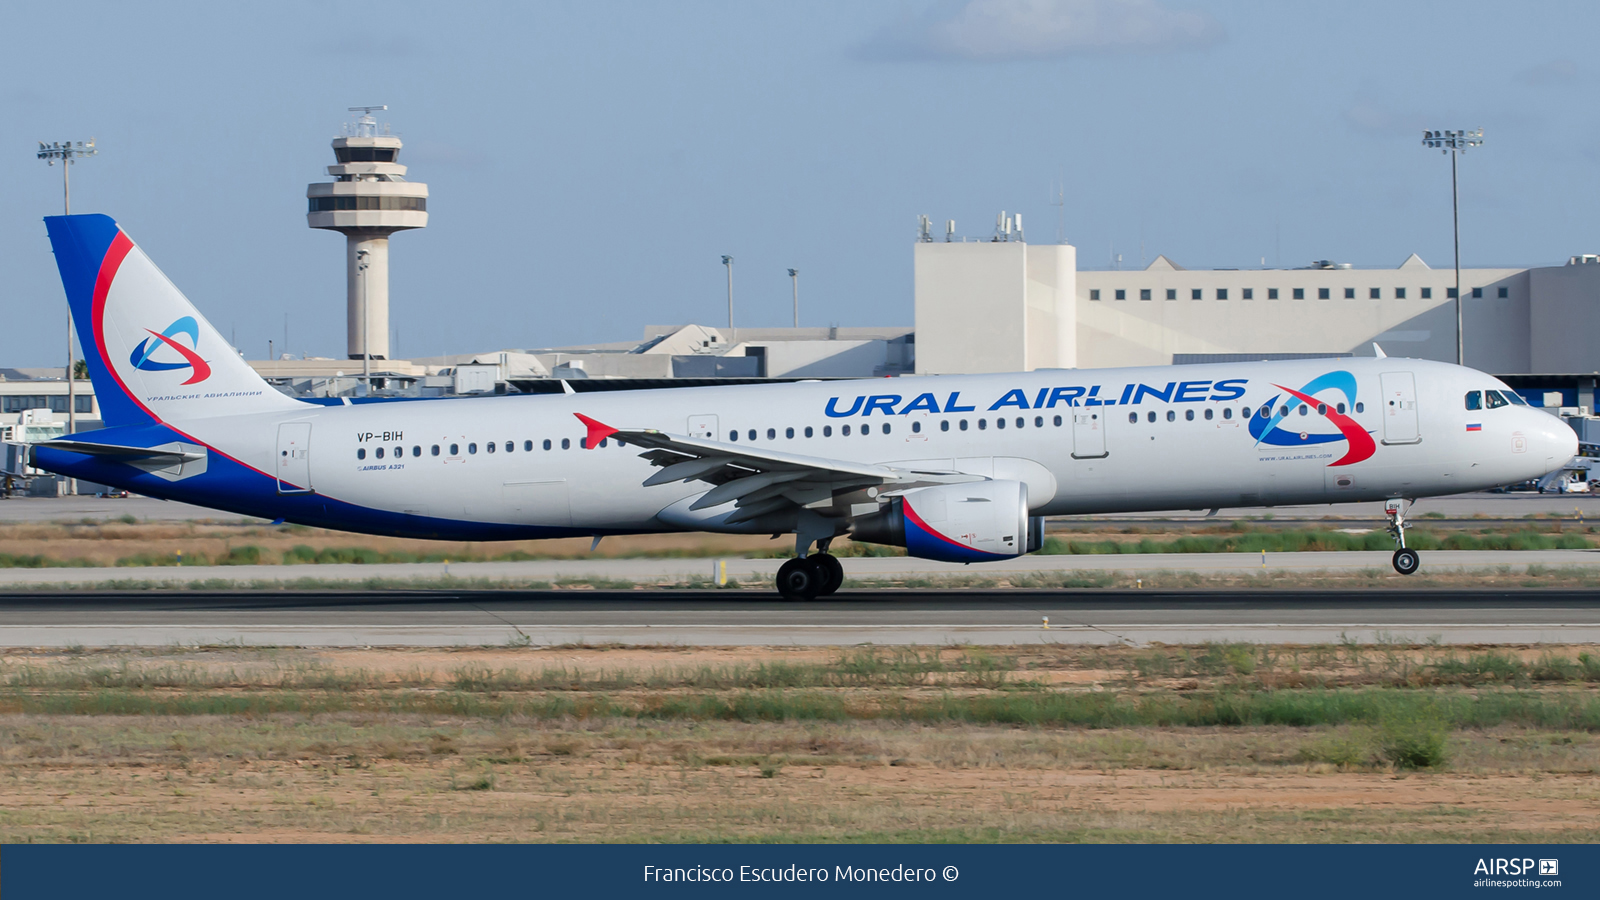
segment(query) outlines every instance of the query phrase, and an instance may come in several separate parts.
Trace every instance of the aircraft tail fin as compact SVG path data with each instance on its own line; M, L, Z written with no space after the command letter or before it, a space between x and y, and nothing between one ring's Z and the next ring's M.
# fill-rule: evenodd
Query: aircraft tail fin
M295 408L301 404L268 385L109 216L95 214L47 217L45 221L103 419L107 426L139 425L206 417Z

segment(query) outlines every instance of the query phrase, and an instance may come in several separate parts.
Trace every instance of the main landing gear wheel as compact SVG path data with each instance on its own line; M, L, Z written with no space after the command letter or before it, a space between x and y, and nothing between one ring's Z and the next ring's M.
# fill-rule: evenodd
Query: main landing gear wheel
M806 558L815 564L822 576L822 585L817 596L826 596L835 593L840 587L844 579L843 567L836 557L828 553L816 553Z
M776 579L776 586L781 596L788 600L812 600L822 592L826 582L825 571L810 558L795 558L787 561L780 567Z
M1420 556L1414 549L1402 548L1394 552L1392 561L1393 567L1399 574L1406 575L1414 574L1420 568Z

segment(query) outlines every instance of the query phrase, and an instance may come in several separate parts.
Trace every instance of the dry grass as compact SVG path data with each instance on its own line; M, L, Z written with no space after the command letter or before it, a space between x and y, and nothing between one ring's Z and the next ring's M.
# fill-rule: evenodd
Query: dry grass
M0 841L493 841L1581 841L1600 841L1600 728L1400 720L1442 740L1440 763L1418 771L1391 753L1397 719L1361 716L1312 726L1225 724L1102 727L917 718L905 711L938 703L1192 702L1199 698L1374 697L1391 709L1443 701L1441 712L1499 698L1593 707L1596 693L1580 648L1388 646L1084 648L1080 647L867 649L589 647L332 651L223 648L8 653L0 665ZM787 704L803 693L872 713L810 720ZM765 702L757 719L699 714L701 700ZM113 711L136 699L149 711L135 716ZM67 701L104 712L59 712Z

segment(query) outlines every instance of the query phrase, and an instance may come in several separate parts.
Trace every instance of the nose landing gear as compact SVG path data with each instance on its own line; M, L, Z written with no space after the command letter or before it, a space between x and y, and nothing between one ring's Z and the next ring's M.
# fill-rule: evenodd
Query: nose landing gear
M790 559L781 566L776 578L776 586L780 594L787 600L809 600L833 594L842 584L844 577L843 568L837 558L826 552L828 541L819 541L819 551L805 557Z
M1405 513L1413 501L1404 499L1391 499L1385 502L1385 514L1388 520L1387 528L1399 546L1392 558L1392 565L1399 574L1406 575L1414 574L1420 567L1420 557L1417 551L1405 547Z

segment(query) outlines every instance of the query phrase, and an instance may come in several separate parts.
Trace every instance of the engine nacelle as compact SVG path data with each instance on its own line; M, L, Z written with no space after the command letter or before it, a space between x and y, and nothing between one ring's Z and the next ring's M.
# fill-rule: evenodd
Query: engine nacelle
M854 521L852 531L853 539L904 547L911 556L942 561L966 563L1010 559L1038 549L1042 545L1043 517L1029 517L1027 485L1017 481L994 480L921 488L893 498L880 512Z

